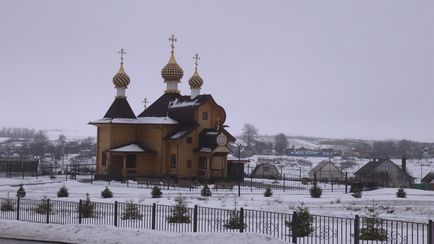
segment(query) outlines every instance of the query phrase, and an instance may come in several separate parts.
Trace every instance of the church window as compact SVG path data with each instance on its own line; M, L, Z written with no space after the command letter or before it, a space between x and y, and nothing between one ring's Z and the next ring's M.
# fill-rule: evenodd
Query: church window
M202 112L202 120L208 120L208 112Z
M126 168L136 168L137 160L136 155L127 155L126 166Z
M201 169L207 169L207 157L199 157L198 160L198 168Z
M171 154L170 157L170 167L172 168L176 168L177 161L177 157L176 154Z
M189 168L189 170L192 166L192 160L187 160L187 168Z
M189 144L192 144L192 137L187 137L186 141L188 145Z
M106 153L103 152L102 155L101 165L104 166L106 166L106 162L107 158L106 157Z

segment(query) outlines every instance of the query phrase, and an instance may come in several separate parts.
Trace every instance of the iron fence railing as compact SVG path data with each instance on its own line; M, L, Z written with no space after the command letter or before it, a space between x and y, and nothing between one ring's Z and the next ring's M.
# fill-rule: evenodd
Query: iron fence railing
M300 211L285 213L240 208L238 209L226 209L196 206L192 208L184 208L180 210L178 205L173 206L156 204L150 205L137 204L130 201L109 203L93 202L88 199L77 202L44 199L38 200L19 198L2 198L0 206L0 219L14 219L24 221L42 223L70 224L109 225L127 228L139 228L175 232L245 232L262 234L291 243L312 244L316 243L339 244L378 244L434 244L434 226L431 220L426 223L420 223L364 217L346 218L306 214Z

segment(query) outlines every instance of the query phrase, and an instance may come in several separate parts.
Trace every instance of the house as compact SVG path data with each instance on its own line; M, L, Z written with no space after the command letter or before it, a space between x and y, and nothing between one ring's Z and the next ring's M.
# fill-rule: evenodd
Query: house
M227 154L231 153L227 145L236 140L226 129L225 121L226 115L224 108L219 105L211 95L199 93L204 82L198 72L197 65L198 55L195 56L195 70L188 82L191 90L191 95L181 95L178 86L184 73L175 58L173 45L176 40L173 36L170 38L172 50L168 64L162 69L161 75L166 85L166 91L153 103L136 116L128 103L125 92L130 82L130 78L125 71L123 63L124 50L121 48L121 62L119 72L112 78L117 92L115 99L103 118L88 123L97 127L96 170L97 177L102 178L118 179L126 177L138 178L143 177L168 177L176 179L184 178L206 180L227 178L228 168Z
M430 172L421 179L422 184L423 183L430 184L434 184L434 171L432 171Z
M316 173L316 178L319 180L341 180L345 179L345 175L333 162L329 161L321 161L321 162L317 164L314 168L311 169L308 173L310 179L314 179Z
M280 172L278 170L275 165L267 163L262 163L264 164L258 164L253 170L250 176L256 178L263 178L276 179L280 179L282 176Z
M407 173L406 168L406 158L404 157L401 162L401 168L389 159L379 159L375 158L371 161L366 164L357 171L355 173L355 179L367 185L373 186L392 187L408 187L414 183L414 178Z

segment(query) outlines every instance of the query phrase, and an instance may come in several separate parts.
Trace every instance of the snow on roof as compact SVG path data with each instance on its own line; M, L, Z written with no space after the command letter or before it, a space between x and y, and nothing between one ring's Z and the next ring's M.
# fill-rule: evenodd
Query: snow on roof
M130 144L128 145L113 149L110 150L110 152L145 152L145 150L143 148L136 144Z
M105 118L89 122L91 123L89 124L178 124L178 122L168 117L140 117L136 119L120 118L115 118L113 119L109 118Z
M204 147L203 147L198 150L201 152L212 152L212 149Z
M205 133L208 135L216 135L219 133L215 131L209 131Z
M175 108L184 107L200 105L197 100L198 99L196 99L192 101L180 101L177 99L173 100L175 101L169 103L169 108Z

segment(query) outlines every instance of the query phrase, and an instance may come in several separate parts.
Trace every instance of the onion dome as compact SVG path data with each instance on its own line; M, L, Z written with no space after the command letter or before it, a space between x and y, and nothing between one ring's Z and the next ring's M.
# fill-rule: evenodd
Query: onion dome
M175 59L174 52L174 48L175 48L174 44L177 40L173 34L172 34L170 38L168 39L171 44L171 55L168 64L162 68L161 75L162 76L165 82L176 81L180 82L180 81L183 76L183 72L182 68L178 65Z
M183 70L177 63L174 56L174 52L172 51L169 62L163 68L161 72L161 76L163 77L164 81L180 81L183 76Z
M117 88L120 87L124 87L126 88L128 86L130 82L130 78L126 73L123 66L123 62L122 61L118 72L113 78L113 83Z
M198 61L200 58L197 52L193 58L195 61L195 71L193 75L189 80L190 89L191 88L198 88L200 89L203 84L203 80L200 76L198 72Z
M197 70L197 68L196 68L194 73L193 75L189 80L189 84L191 88L201 88L201 87L203 84L203 80L200 76Z

